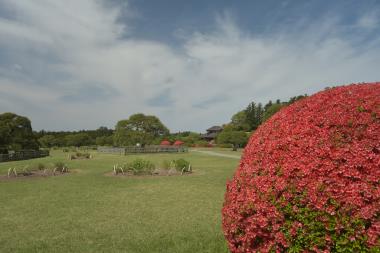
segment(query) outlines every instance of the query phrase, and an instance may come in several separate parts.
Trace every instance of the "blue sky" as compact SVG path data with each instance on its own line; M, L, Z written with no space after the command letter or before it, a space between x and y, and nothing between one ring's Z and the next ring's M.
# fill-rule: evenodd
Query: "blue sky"
M173 131L203 131L210 126L228 122L232 114L242 109L251 101L264 102L278 98L285 100L292 96L306 93L311 94L329 86L360 82L380 81L380 1L247 1L219 0L215 1L149 0L60 0L0 0L0 112L11 111L31 118L34 129L64 130L94 129L100 126L114 127L117 121L138 112L156 115Z

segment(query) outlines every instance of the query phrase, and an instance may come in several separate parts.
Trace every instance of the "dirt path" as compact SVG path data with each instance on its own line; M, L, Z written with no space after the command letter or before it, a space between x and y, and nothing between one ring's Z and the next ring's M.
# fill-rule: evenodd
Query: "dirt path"
M190 151L195 152L197 152L202 153L207 155L223 157L228 158L236 159L240 159L242 157L235 155L224 154L212 151L208 151L202 150L193 149Z

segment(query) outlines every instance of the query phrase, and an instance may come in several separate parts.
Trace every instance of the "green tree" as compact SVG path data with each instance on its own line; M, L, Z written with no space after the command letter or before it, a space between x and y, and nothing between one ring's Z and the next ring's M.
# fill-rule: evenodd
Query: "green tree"
M90 136L86 133L75 133L77 134L72 134L68 135L65 137L67 146L73 146L77 147L90 145L92 144L92 140Z
M237 113L232 116L230 125L231 125L234 130L241 131L250 131L250 124L248 123L247 114L245 110L244 110Z
M264 110L265 112L271 105L272 107L272 103L273 104L271 100L270 99L266 105L265 103Z
M95 143L97 144L95 145L102 146L112 146L113 144L113 137L111 136L99 136L101 137L97 137Z
M291 97L287 103L289 105L295 102L308 96L309 95L306 94L302 95Z
M245 110L246 115L247 119L247 122L249 126L249 130L252 131L252 130L256 130L261 123L262 123L264 111L263 107L261 103L256 104L255 102L251 102L247 107Z
M248 140L248 136L246 132L241 131L237 131L228 129L224 129L218 136L217 139L217 143L220 144L231 144L233 145L233 149L235 150L239 147L241 147L245 146Z
M38 140L42 147L48 148L52 147L56 145L56 138L52 135L45 135L38 139Z
M16 151L26 149L38 149L39 145L35 136L32 130L31 124L30 120L26 117L20 116L16 114L12 113L4 113L0 115L0 151L5 153L9 150L14 150Z
M155 139L169 134L169 131L156 116L146 115L140 113L132 115L128 120L122 120L117 123L115 130L114 137L114 141L115 145L119 146L134 145L138 143L143 144L141 145L151 144Z
M263 120L264 111L263 107L261 103L260 102L257 106L256 111L256 126L255 124L254 129L256 129L262 124Z
M263 118L263 122L265 122L267 120L282 108L286 106L285 104L278 103L274 103L276 104L273 104L269 107L268 108L264 113Z

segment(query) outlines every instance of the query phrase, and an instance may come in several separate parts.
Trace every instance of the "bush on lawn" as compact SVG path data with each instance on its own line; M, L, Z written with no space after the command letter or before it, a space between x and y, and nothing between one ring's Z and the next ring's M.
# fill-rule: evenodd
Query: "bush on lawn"
M55 162L53 167L58 171L63 171L66 166L64 163L59 161L60 162Z
M36 167L38 170L44 170L46 168L45 164L41 163L38 163Z
M380 101L380 83L343 86L325 90L282 109L256 130L250 139L238 168L232 180L228 182L224 205L222 212L224 233L231 252L380 252Z
M155 168L155 165L151 162L150 161L139 158L138 158L131 162L132 163L127 164L127 168L134 171L132 172L135 174L151 174Z
M84 158L89 159L90 157L90 153L86 153L76 152L75 156L78 158Z
M167 170L169 170L171 167L171 162L167 160L164 160L161 164L161 168Z
M180 158L181 159L174 160L172 161L176 170L182 172L182 171L186 172L190 170L189 169L190 162L184 159Z

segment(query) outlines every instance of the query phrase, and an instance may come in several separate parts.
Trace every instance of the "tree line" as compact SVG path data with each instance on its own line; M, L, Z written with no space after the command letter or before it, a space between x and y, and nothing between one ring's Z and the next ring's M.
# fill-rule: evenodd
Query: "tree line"
M31 125L31 121L26 117L11 113L0 114L0 153L8 153L9 151L34 150L41 148L64 147L97 146L127 146L139 144L144 145L160 144L163 139L173 142L176 140L180 140L189 145L192 145L198 142L203 142L200 138L200 134L188 131L176 133L170 133L168 128L155 116L138 113L131 116L127 119L118 121L114 130L103 126L95 130L67 131L33 131Z
M6 153L12 150L16 151L23 150L34 150L39 148L64 147L72 146L76 147L85 146L127 146L139 144L144 145L160 144L163 139L173 142L179 140L190 146L193 145L207 145L207 142L201 139L201 134L188 131L176 133L170 133L169 129L156 116L139 113L132 115L127 119L118 121L114 130L103 126L95 130L67 131L48 131L42 130L37 132L32 130L31 121L26 117L11 113L4 113L0 115L0 153ZM250 102L246 108L236 113L232 116L231 121L223 126L223 130L217 137L217 144L238 147L242 147L247 143L250 133L258 128L265 121L282 108L294 102L307 96L306 94L300 96L292 97L289 101L283 102L276 100L275 102L269 101L264 106L260 103Z
M307 97L306 93L305 95L301 95L292 97L286 102L282 102L278 98L274 103L270 100L264 105L253 101L244 109L236 113L231 117L231 121L223 126L223 130L217 137L217 143L221 145L224 144L233 145L234 149L245 146L251 133L256 130L259 126L267 120L282 108L287 106L303 98Z

